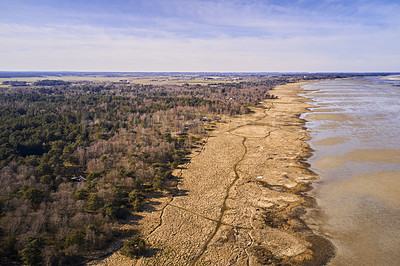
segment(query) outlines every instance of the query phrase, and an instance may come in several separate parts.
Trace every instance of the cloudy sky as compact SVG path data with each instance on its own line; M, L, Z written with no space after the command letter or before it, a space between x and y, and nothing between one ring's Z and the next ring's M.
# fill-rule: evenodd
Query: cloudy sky
M232 72L343 72L400 71L400 0L166 0L0 0L0 71L182 71L186 72L207 71Z

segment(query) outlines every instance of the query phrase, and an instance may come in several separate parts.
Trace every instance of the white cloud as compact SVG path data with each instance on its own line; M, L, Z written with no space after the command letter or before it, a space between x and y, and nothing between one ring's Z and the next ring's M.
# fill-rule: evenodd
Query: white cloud
M105 26L96 25L79 20L69 23L63 20L39 25L32 25L3 22L0 26L0 70L54 70L109 71L308 71L400 71L400 56L396 46L400 42L398 17L381 18L381 24L367 23L362 19L350 17L342 21L337 13L329 14L317 8L313 10L298 10L290 6L270 6L257 3L243 5L238 2L228 2L196 1L196 5L190 5L183 1L166 4L162 8L160 15L150 18L140 17L137 13L133 16L121 15L121 21ZM368 13L376 5L368 1L368 6L358 11L363 14ZM382 8L374 13L391 15L394 11ZM108 19L114 19L120 14L115 14ZM177 17L171 17L176 12Z
M232 38L194 39L140 38L118 34L109 34L100 29L88 27L71 35L72 30L24 28L12 27L15 35L3 39L0 54L2 61L0 65L2 70L70 70L93 71L373 71L374 62L370 62L371 67L366 66L367 60L379 60L368 54L372 52L379 53L387 59L389 50L395 53L395 48L385 47L385 42L373 41L377 49L387 48L385 53L366 47L366 51L362 51L362 45L371 42L369 34L356 39L351 36L309 37L302 37L296 36L288 38L261 39L253 37ZM398 55L381 67L388 67L382 71L388 71L399 67L400 59ZM20 39L23 33L29 33L40 38ZM349 45L349 41L355 42Z

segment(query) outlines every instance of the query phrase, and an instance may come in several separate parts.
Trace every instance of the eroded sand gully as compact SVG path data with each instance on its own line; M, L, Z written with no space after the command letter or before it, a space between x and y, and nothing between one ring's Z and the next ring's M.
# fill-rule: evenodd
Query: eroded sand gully
M298 116L309 107L304 98L297 96L301 92L300 83L276 87L273 92L279 99L265 101L262 108L254 108L254 114L233 119L228 123L220 125L211 134L201 151L193 154L189 164L174 173L179 177L176 195L155 200L154 209L143 214L144 218L138 223L146 240L151 246L152 254L133 261L123 257L117 252L97 264L104 265L256 265L270 264L317 265L324 264L333 254L333 248L328 241L314 234L299 217L305 208L314 202L301 194L309 189L309 181L316 178L303 161L309 154L309 146L303 141L308 140L307 131L302 127L303 122Z

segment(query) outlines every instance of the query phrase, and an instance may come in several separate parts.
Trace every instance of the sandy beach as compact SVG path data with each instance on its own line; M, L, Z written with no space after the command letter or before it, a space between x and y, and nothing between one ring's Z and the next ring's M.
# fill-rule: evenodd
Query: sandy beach
M309 138L304 122L299 116L312 106L306 103L307 99L298 96L304 83L294 83L276 87L272 92L278 99L265 101L260 108L253 108L252 114L230 119L227 123L218 124L203 146L193 152L189 162L174 172L176 180L171 181L171 186L175 188L175 192L160 198L153 199L147 210L139 214L144 217L133 225L128 225L140 230L143 237L149 245L149 253L135 261L122 256L117 252L108 257L89 264L102 265L257 265L272 264L323 265L334 255L334 249L330 242L312 232L300 218L306 208L315 205L314 200L304 195L310 188L310 181L316 179L316 175L308 169L308 164L304 162L310 155L310 148L306 142Z

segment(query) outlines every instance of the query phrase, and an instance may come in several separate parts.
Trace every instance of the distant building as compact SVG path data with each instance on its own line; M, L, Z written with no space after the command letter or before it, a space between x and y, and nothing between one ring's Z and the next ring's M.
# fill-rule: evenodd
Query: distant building
M196 125L195 121L191 122L188 122L184 124L185 129L187 129L195 127L197 124Z
M212 116L214 117L203 117L202 116L201 121L205 122L212 121L216 121L221 119L221 118L217 116Z
M182 131L178 131L174 132L171 132L171 136L180 136L184 134Z
M86 180L86 178L81 175L80 176L71 178L72 181L77 182L85 182Z

